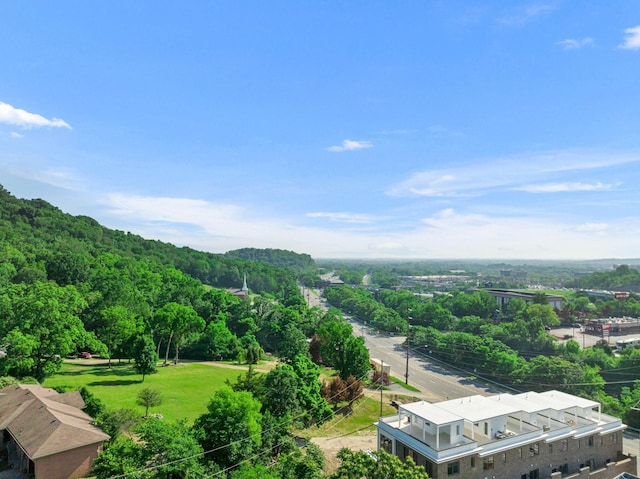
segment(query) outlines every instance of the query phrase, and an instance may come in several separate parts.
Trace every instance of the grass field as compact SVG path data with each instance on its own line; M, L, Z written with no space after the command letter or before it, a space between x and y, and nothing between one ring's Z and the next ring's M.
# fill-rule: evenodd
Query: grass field
M45 381L44 387L63 387L71 391L84 386L103 402L109 408L128 408L137 411L141 417L144 413L144 408L136 405L136 398L140 390L145 387L158 388L164 401L160 406L150 409L149 413L161 413L167 421L185 419L190 424L205 411L211 395L229 380L234 383L239 375L244 374L244 370L220 366L191 363L182 363L177 366L159 367L156 374L146 376L144 383L141 382L141 375L135 372L131 364L114 362L111 369L101 362L88 360L79 362L65 362L61 371ZM373 423L378 417L380 410L380 400L366 397L354 403L352 412L348 415L339 411L332 420L318 428L312 427L304 431L296 431L301 437L335 437L354 434L359 435L376 433ZM383 403L383 415L395 414L395 410L390 404L391 397L385 395ZM394 400L405 396L393 395Z
M376 434L376 429L373 423L378 420L380 409L380 404L379 400L366 397L354 403L351 414L346 415L341 412L337 412L332 420L322 424L319 428L313 427L297 433L301 436L309 438L312 437L337 437L349 435ZM389 403L388 398L384 398L382 412L383 410L383 416L395 414L396 410Z
M242 370L199 364L187 363L166 367L159 367L156 374L146 376L143 384L141 380L141 375L135 372L131 364L114 362L109 370L106 364L97 364L91 360L77 363L65 363L61 371L45 381L44 387L57 387L62 386L71 391L84 386L105 404L109 408L130 408L144 415L144 408L136 405L136 396L143 387L150 387L159 390L163 399L163 405L150 409L150 413L161 413L167 420L186 419L190 424L201 414L206 411L206 407L213 393L223 385L228 378L233 383L239 375L244 374Z

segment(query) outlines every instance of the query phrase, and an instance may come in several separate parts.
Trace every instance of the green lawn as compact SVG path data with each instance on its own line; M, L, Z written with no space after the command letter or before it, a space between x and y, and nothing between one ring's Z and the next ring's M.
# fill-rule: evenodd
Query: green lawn
M62 386L71 391L84 386L103 402L109 408L131 408L144 415L144 408L136 405L137 394L143 387L150 387L160 390L163 400L163 405L150 409L150 413L161 413L167 420L186 419L190 424L206 410L206 406L213 393L223 385L228 378L233 383L239 375L244 374L242 370L191 363L180 364L176 366L159 367L157 373L146 376L144 383L141 382L141 375L135 372L131 364L114 362L111 369L102 364L95 364L90 360L79 363L65 363L61 371L45 381L44 387L55 387Z
M380 409L380 404L379 400L365 397L353 403L353 409L350 415L340 411L336 412L334 418L318 427L312 427L302 431L298 431L299 435L306 438L317 437L337 437L345 435L358 435L375 433L376 429L373 423L378 420ZM383 416L396 414L396 410L390 404L389 398L385 397L383 401Z

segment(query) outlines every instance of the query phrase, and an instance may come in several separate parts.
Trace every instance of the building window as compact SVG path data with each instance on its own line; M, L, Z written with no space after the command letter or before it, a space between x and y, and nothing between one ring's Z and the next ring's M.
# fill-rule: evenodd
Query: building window
M518 458L522 458L522 448L518 448Z
M611 434L609 437L609 444L612 445L617 443L617 434Z
M538 455L539 453L539 446L536 442L536 444L531 445L529 450L530 454L530 456Z
M568 439L562 439L559 444L559 451L561 451L563 452L568 450Z
M549 444L549 454L552 454L553 452L553 444Z
M560 472L564 475L568 475L569 472L568 463L566 463L561 466L560 467Z
M594 445L594 440L593 436L592 436L588 438L588 447L593 447Z
M506 453L503 452L501 455L501 459L502 463L506 463Z
M470 458L471 464L471 468L475 468L476 466L475 456L473 456Z
M533 470L531 470L529 474L529 478L532 479L539 479L539 470L537 469Z
M460 426L458 425L456 425L456 435L460 435Z
M381 444L381 448L386 452L390 454L392 454L393 446L392 440L389 438L383 435L381 435L380 444Z
M494 458L493 456L489 456L483 459L483 470L490 470L494 468Z
M488 435L488 422L484 422L484 435Z
M459 461L454 461L456 462L449 463L447 466L447 472L449 476L454 475L456 475L460 473L460 465Z

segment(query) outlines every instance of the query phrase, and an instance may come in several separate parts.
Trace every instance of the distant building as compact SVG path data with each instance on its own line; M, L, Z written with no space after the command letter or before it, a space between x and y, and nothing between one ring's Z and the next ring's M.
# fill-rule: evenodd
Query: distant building
M486 397L477 395L431 404L423 401L400 405L397 414L380 418L377 423L379 448L404 460L409 457L424 467L432 479L474 479L499 478L542 479L546 478L611 479L622 473L636 473L636 457L623 455L623 432L626 427L619 419L602 413L600 403L554 390L543 393L502 394Z
M35 479L71 479L89 476L94 460L102 449L103 442L111 438L93 424L93 419L81 410L86 406L78 391L60 394L54 390L36 385L15 385L0 389L0 446L7 450L10 465Z
M242 287L240 289L236 288L228 288L226 291L232 294L237 297L244 298L248 296L248 290L246 278L246 274L244 274Z
M515 281L519 281L524 282L527 280L527 272L523 270L502 269L500 272L501 277L510 278Z
M495 289L489 288L483 290L495 297L500 308L504 308L511 299L520 299L527 303L532 303L536 293L519 291L520 290L502 289ZM563 297L558 295L546 294L549 305L558 310L561 310L563 306Z

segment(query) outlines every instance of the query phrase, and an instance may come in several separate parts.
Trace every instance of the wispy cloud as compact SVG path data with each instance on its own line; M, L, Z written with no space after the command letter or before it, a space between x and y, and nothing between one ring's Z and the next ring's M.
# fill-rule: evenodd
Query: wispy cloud
M581 172L640 162L640 156L631 154L624 155L604 154L597 152L584 152L569 150L524 155L508 158L480 161L454 168L437 169L415 172L405 180L388 188L386 194L392 196L466 197L481 195L492 189L513 190L517 188L527 191L534 187L528 186L535 182L543 185L550 182L544 180L552 176ZM604 188L608 185L568 182L561 183L555 182L553 188L557 191L569 191L570 187L577 191L586 191L590 188ZM542 187L538 186L537 192L542 192ZM523 185L525 178L529 185Z
M334 222L350 223L363 224L367 224L375 222L376 218L374 216L365 214L358 214L343 212L313 212L305 214L307 217L316 218L324 218Z
M635 50L640 49L640 25L634 27L625 29L626 36L623 43L619 45L619 48L626 49Z
M553 183L529 185L511 188L514 190L535 193L545 193L568 192L589 191L608 190L614 186L610 184L604 184L599 182L593 183L586 183L574 182L572 183Z
M16 108L9 104L0 101L0 123L4 123L19 126L24 129L30 129L36 127L61 127L71 129L71 127L68 123L61 119L56 118L48 119L39 114L27 112L26 110Z
M12 131L10 134L12 138L16 139L20 139L24 137L25 136L16 132Z
M554 6L546 4L536 4L520 8L513 12L499 18L498 22L506 25L519 26L523 25L534 19L548 14L555 10Z
M593 46L594 42L592 38L587 37L580 39L565 39L555 43L565 50L570 50L579 49L588 46Z
M327 150L331 152L338 152L351 151L370 148L374 145L369 141L360 141L345 139L341 145L336 145L328 147Z
M613 227L609 224L605 223L583 223L575 226L573 229L578 232L599 233L610 231Z
M73 168L62 166L45 166L24 161L20 162L16 161L7 163L4 168L8 174L20 178L71 191L84 191L86 182L84 178Z

